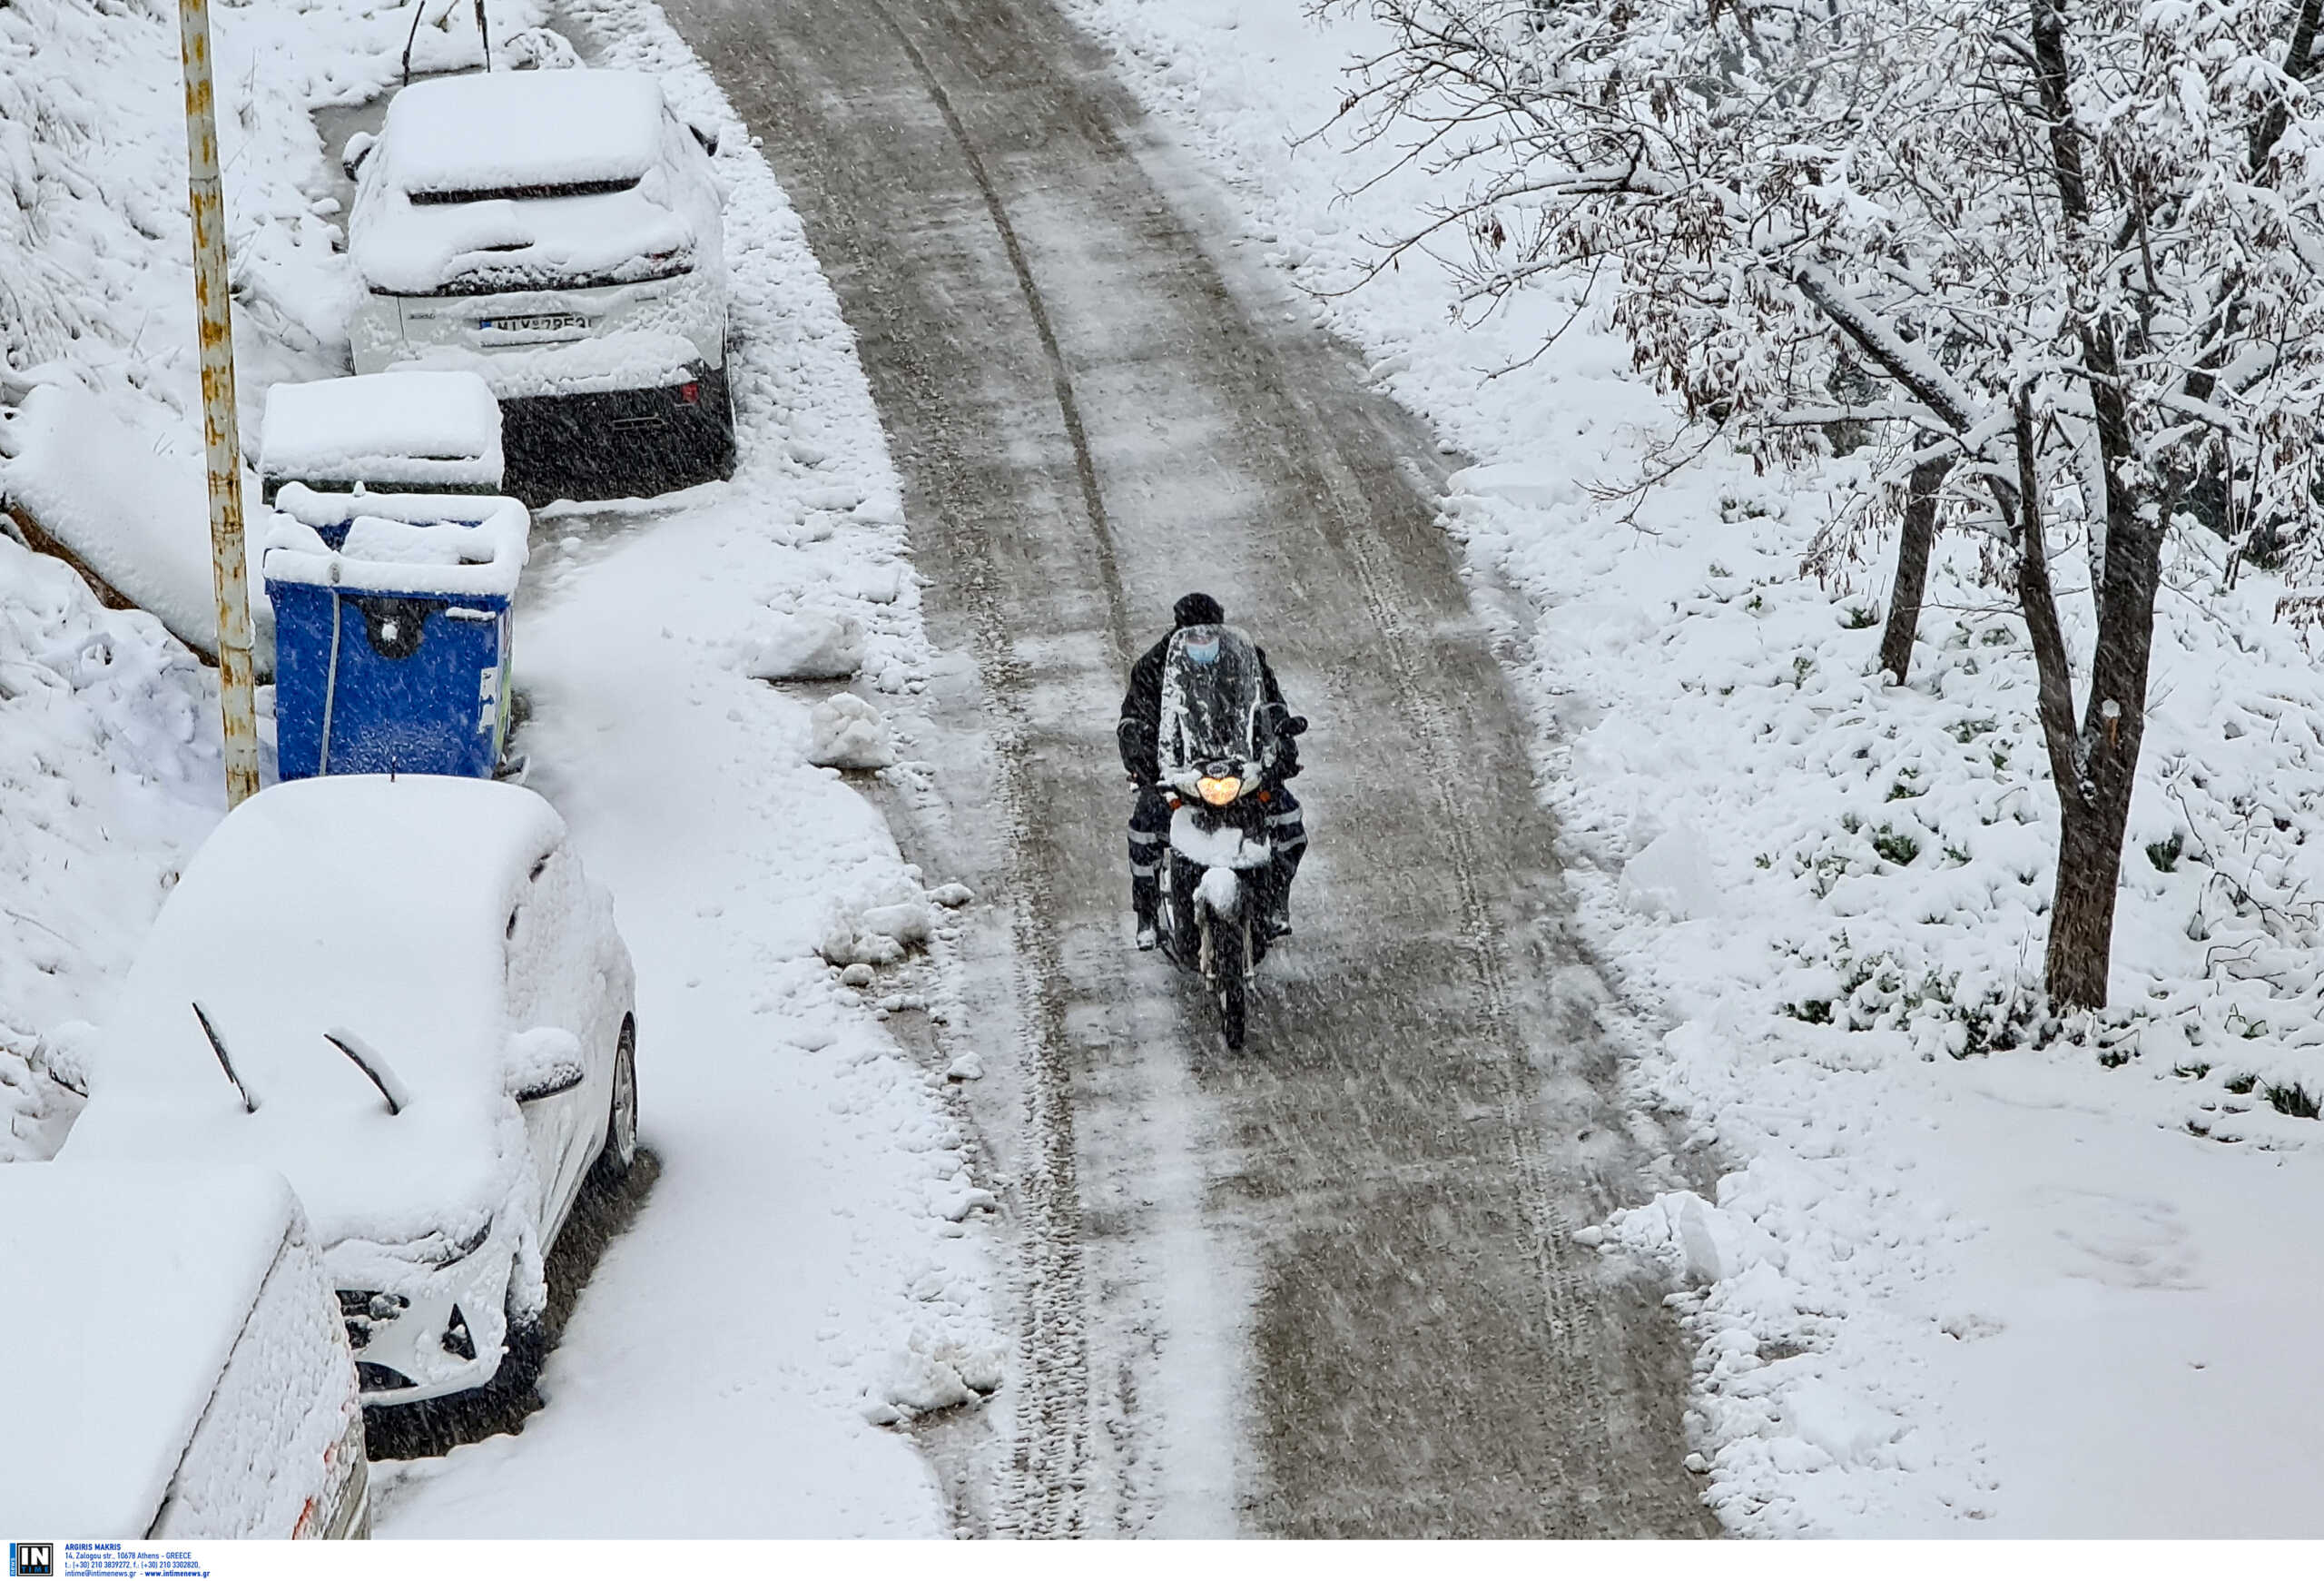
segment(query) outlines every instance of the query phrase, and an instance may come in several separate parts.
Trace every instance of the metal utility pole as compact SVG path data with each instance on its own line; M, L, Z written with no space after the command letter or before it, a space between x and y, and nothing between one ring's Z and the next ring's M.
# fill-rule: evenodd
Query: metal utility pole
M217 637L227 803L230 810L256 792L260 782L254 706L251 624L249 612L225 227L218 146L207 0L180 0L189 153L189 180L199 327L200 365L218 627Z

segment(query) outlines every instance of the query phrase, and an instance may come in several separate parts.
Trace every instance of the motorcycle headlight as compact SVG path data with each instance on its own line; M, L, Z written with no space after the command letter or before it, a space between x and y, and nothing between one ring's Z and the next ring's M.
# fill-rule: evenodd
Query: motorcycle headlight
M1239 776L1230 776L1216 777L1205 776L1199 778L1197 785L1198 792L1205 802L1213 806L1226 806L1239 798L1244 783Z

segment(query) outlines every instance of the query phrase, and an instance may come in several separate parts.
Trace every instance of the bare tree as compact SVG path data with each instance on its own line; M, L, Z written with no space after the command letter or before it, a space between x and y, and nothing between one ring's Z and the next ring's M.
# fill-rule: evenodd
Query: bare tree
M2031 639L2042 727L2063 823L2045 983L2061 1009L2104 1003L2122 841L2141 747L2162 550L2180 504L2204 480L2234 494L2236 520L2287 524L2313 514L2309 451L2324 374L2324 119L2307 89L2323 0L1373 0L1395 43L1364 66L1344 114L1459 187L1425 229L1383 247L1380 266L1458 234L1462 293L1484 303L1538 277L1583 268L1611 279L1607 307L1640 368L1699 415L1757 428L1760 453L1800 459L1836 417L1914 425L1937 440L1902 460L1907 519L1933 531L1940 489L1961 522L1996 539ZM1836 414L1827 391L1843 356L1878 374L1884 396ZM2077 656L2061 616L2060 597L2090 598L2096 638ZM1910 653L1894 608L1883 663Z

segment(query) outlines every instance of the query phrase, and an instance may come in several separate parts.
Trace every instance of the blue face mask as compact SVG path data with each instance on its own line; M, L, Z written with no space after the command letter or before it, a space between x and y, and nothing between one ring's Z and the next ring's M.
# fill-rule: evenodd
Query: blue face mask
M1221 641L1216 634L1187 640L1182 646L1183 654L1190 663L1205 667L1216 663L1221 650Z

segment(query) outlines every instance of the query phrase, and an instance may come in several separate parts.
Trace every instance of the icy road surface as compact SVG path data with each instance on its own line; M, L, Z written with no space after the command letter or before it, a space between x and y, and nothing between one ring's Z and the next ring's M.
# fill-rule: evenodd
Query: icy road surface
M969 663L929 694L950 810L900 832L929 871L964 874L990 903L968 957L971 1016L954 1052L983 1065L977 1100L1021 1241L1016 1280L1023 1354L990 1440L963 1426L933 1437L947 1482L1003 1533L1585 1536L1709 1531L1680 1460L1685 1355L1649 1286L1572 1242L1571 1231L1647 1195L1592 974L1573 944L1518 717L1426 499L1443 468L1415 428L1365 392L1352 363L1238 258L1201 178L1147 128L1092 49L1037 0L676 0L667 9L764 145L853 326L901 468L932 637ZM1248 1052L1226 1057L1203 1004L1128 939L1121 782L1110 728L1128 660L1197 585L1255 630L1314 726L1300 786L1315 841L1295 906L1299 934L1264 966Z

